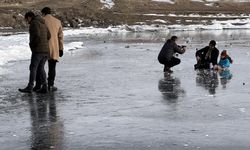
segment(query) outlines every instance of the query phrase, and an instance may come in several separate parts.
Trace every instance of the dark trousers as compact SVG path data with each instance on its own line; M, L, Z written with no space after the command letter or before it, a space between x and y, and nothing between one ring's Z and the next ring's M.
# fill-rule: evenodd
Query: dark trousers
M30 72L29 81L28 86L32 87L34 86L34 82L39 76L39 82L41 85L46 84L46 73L44 67L45 64L48 58L48 54L46 53L32 53L30 67L29 66Z
M201 55L197 55L201 58L200 59L197 63L197 64L194 65L194 68L197 69L210 69L210 65L211 61L210 60L206 60L205 57L206 56Z
M48 73L48 84L49 86L53 86L54 84L54 82L56 74L56 65L57 61L52 59L48 60L48 68L49 66Z
M197 69L210 69L210 62L206 60L202 59L201 60L197 62L198 63L194 65L194 68Z
M164 64L164 68L170 68L179 64L180 64L181 60L177 58L173 57L169 60L160 60L160 63L163 64Z

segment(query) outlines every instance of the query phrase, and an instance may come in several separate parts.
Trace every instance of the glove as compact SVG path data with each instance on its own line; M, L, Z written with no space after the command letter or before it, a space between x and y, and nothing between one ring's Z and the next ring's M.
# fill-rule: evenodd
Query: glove
M62 57L63 55L63 50L59 50L59 57Z

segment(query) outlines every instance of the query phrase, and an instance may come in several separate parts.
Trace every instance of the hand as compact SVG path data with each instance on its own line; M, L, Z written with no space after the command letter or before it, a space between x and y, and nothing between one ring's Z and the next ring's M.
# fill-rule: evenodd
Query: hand
M63 50L59 50L59 57L62 57L63 55Z
M197 61L198 62L199 62L201 58L198 56L196 57Z
M183 51L185 52L186 51L186 47L182 47Z

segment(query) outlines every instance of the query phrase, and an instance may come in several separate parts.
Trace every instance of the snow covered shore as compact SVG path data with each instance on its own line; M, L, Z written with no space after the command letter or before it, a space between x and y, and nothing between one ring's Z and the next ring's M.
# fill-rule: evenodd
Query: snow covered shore
M242 30L242 29L246 30L250 29L250 19L239 19L224 21L219 21L215 20L209 24L205 25L200 24L198 25L164 25L162 24L146 25L143 23L138 23L138 25L134 25L128 26L130 25L111 26L107 28L102 28L88 27L76 29L65 29L64 34L67 41L65 44L65 51L67 51L82 48L84 45L82 41L72 41L69 39L75 36L83 34L84 35L106 34L113 33L119 33L124 34L132 32L150 32L155 33L159 32L167 35L169 32L176 31L184 31L217 30L233 30L238 29ZM1 58L0 61L0 65L3 65L9 62L22 60L26 60L30 58L30 52L28 44L28 33L24 32L14 34L6 32L0 32L0 54Z

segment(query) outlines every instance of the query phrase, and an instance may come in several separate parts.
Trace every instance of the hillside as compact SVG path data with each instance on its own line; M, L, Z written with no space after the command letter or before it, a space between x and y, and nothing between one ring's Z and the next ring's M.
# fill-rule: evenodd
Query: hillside
M145 0L74 0L59 0L61 1L53 0L0 0L0 27L24 28L26 25L23 18L23 16L27 10L33 10L39 13L42 7L48 6L52 8L56 16L62 20L64 26L78 27L81 26L92 26L105 27L110 25L127 24L136 24L140 23L149 24L153 24L157 23L162 24L186 24L209 23L209 21L214 19L223 20L241 18L248 18L250 11L250 2L246 1L226 0L222 0L218 1L214 0Z

